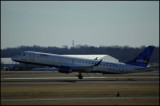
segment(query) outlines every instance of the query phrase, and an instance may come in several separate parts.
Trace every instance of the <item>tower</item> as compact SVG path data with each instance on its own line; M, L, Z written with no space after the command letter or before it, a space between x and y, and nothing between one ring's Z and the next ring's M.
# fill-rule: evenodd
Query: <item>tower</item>
M72 47L74 47L74 40L72 40Z

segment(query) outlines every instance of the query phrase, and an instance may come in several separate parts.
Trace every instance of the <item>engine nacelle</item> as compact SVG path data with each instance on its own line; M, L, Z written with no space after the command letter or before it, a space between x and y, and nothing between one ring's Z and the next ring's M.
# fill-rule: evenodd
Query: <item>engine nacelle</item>
M68 66L59 66L58 71L62 73L71 73L72 71L72 69Z

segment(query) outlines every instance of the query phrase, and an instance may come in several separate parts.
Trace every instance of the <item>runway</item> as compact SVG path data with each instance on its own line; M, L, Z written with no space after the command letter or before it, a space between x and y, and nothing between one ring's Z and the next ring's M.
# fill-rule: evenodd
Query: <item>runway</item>
M43 79L77 79L77 77L35 77L37 78L33 77L29 77L25 78L2 78L5 80L9 80L10 79L14 80L15 79L19 80L26 79L26 80L29 79L34 79L32 80L36 79L40 79L38 80ZM107 78L105 77L83 77L89 79L96 78L100 79Z
M40 79L38 80L43 79L79 79L76 77L21 77L17 78L3 78L1 79L8 80L14 80L15 79L20 80L27 79L25 80L30 79L34 79L32 80L36 79ZM132 79L138 78L142 79L147 78L148 79L153 78L157 78L157 79L160 77L134 77L136 76L132 77L127 77L123 76L125 77L84 77L84 79L104 79L117 78L134 78Z
M1 85L39 85L44 84L42 85L55 84L123 84L121 83L127 84L131 84L129 83L134 84L132 83L136 84L137 82L137 84L148 83L154 83L152 84L157 83L158 85L159 81L51 81L53 82L49 81L51 82L47 81L31 81L33 82L25 81L10 81L12 82L8 81L10 82L2 82Z
M155 98L153 99L158 98L160 97L154 97L150 96L152 97L81 97L67 98L36 98L22 99L3 99L0 101L43 101L50 100L48 101L57 100L93 100L104 99L109 100L124 99L149 99L153 98L151 99Z
M2 81L1 82L2 85L21 85L38 84L95 84L93 83L97 84L101 84L116 83L159 83L159 77L155 77L155 76L153 77L149 76L151 77L146 76L148 77L141 77L137 76L129 77L126 76L122 77L97 77L93 76L91 77L84 77L83 80L80 80L76 77L25 77L9 78L1 78ZM144 80L144 79L148 79L149 80ZM157 80L153 80L154 79L158 79ZM135 80L138 79L140 80ZM153 79L151 80L149 79Z

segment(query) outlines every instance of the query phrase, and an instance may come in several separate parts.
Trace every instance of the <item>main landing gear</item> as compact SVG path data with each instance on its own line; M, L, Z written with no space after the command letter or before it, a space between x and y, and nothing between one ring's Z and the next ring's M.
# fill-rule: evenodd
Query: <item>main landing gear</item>
M79 79L83 79L83 77L80 72L78 76Z

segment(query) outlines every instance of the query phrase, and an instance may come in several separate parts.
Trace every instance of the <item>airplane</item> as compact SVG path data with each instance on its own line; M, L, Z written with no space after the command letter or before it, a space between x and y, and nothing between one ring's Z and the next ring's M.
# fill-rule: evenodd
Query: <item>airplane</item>
M82 73L93 73L112 74L117 74L132 73L148 71L149 68L148 64L154 48L153 46L149 46L143 50L139 55L132 60L124 63L120 62L116 63L108 61L104 61L101 59L91 59L76 57L67 56L55 54L46 53L30 51L25 51L20 53L20 54L13 57L12 56L12 60L18 62L31 64L40 65L46 66L53 67L57 68L60 73L64 73L69 74L67 73L77 72L79 73L78 76L79 79L83 79Z

